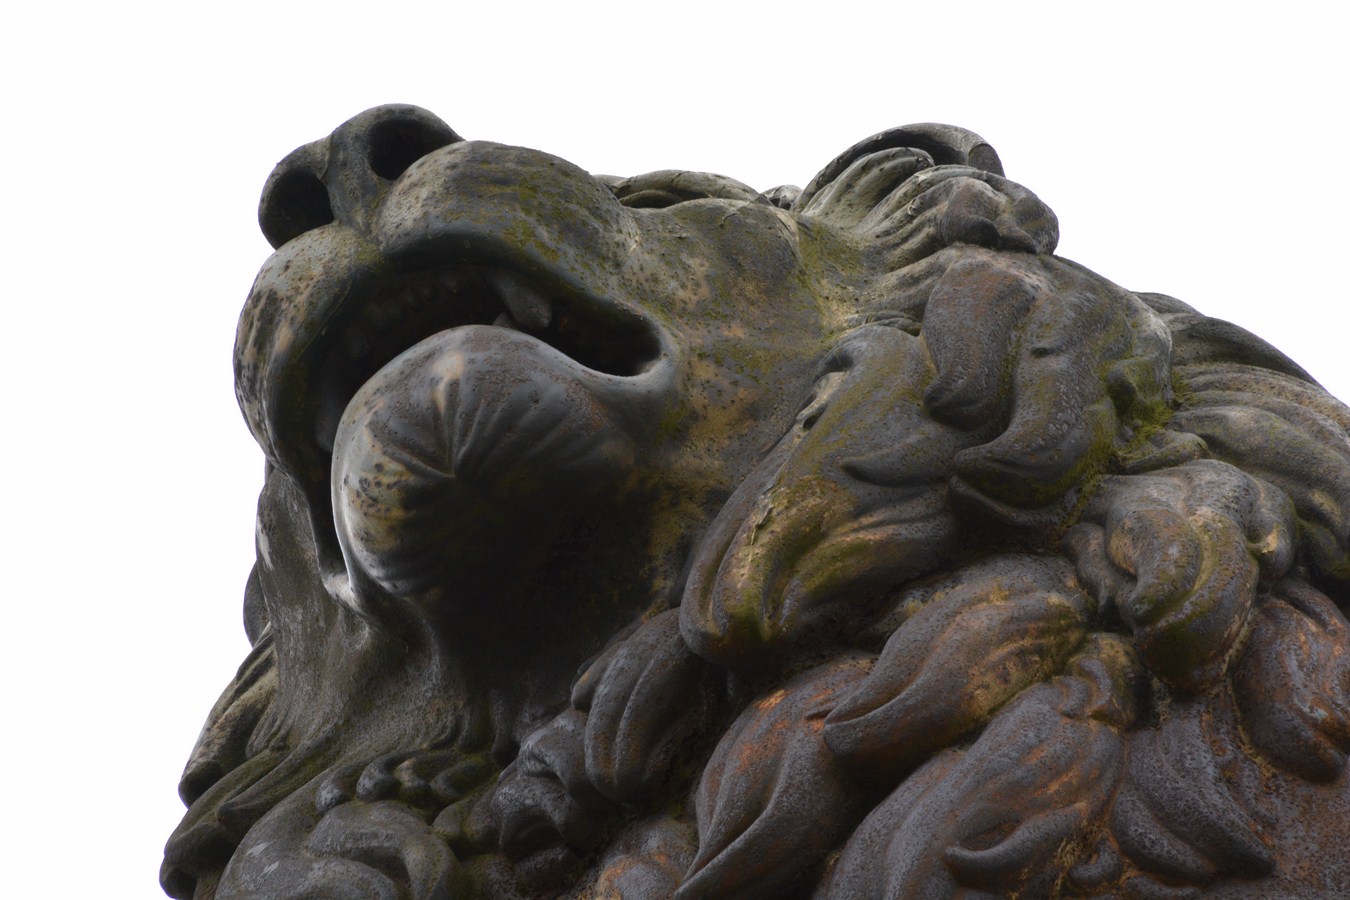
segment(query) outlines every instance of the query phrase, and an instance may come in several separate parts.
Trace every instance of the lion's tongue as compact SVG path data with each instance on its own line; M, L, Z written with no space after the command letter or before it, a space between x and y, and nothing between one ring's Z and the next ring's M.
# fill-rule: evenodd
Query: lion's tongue
M333 505L339 543L355 584L357 571L392 595L411 599L452 584L473 588L502 566L511 567L523 548L546 538L559 513L586 496L612 487L616 478L632 469L634 450L605 395L604 378L524 334L485 325L445 331L426 339L392 361L367 382L346 407L335 441L332 472Z

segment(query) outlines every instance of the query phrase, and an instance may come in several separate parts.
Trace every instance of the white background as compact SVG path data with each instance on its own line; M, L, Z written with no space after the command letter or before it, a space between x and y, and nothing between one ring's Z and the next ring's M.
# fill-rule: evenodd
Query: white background
M429 107L463 135L542 148L598 173L627 174L669 167L721 172L761 188L806 181L839 151L877 130L910 122L947 121L981 132L999 151L1009 176L1037 192L1060 216L1063 254L1132 289L1162 291L1263 334L1341 397L1350 397L1344 318L1347 227L1345 23L1330 2L1235 5L1137 2L1111 15L1100 4L858 4L837 0L743 12L734 2L662 4L457 4L287 4L56 4L6 14L0 46L3 265L3 556L7 635L0 657L8 716L0 731L6 821L0 896L155 897L161 846L182 812L174 786L201 722L246 650L239 614L262 464L234 404L230 362L235 316L268 249L255 226L257 192L275 161L372 104L404 101Z

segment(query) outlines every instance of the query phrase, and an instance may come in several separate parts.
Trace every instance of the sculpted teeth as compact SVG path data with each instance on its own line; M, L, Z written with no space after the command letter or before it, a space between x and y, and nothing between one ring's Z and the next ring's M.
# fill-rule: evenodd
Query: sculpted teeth
M503 328L517 331L521 330L518 325L508 312L503 311L491 324L495 327Z
M312 438L320 453L330 453L342 412L361 386L400 354L430 336L454 328L474 325L493 326L530 335L588 368L613 375L632 376L645 371L658 355L650 335L635 324L584 315L566 305L559 307L526 279L509 271L477 265L464 265L405 275L387 281L380 290L352 303L354 307L336 334L325 340L326 355L315 367L313 393L308 403Z
M550 301L511 272L506 270L492 270L486 277L516 322L530 330L540 331L546 329L551 323L553 310Z
M380 335L405 330L404 325L422 321L435 330L470 324L487 324L489 320L481 306L483 300L499 304L500 313L489 322L494 326L516 331L537 332L546 330L554 319L553 303L516 274L501 269L461 268L440 270L386 289L372 302L367 303L344 330L339 346L342 354L349 360L356 362L368 357L381 341ZM463 321L458 321L457 306L463 306ZM476 304L472 299L475 295L480 299Z
M372 293L353 300L335 334L325 326L319 334L323 355L314 367L306 401L298 410L308 416L310 436L317 456L330 455L343 411L363 385L402 353L431 336L450 329L474 325L496 327L530 335L583 366L611 375L632 376L643 373L659 355L650 334L636 323L581 311L566 304L558 306L525 278L507 270L478 265L461 265L396 276Z

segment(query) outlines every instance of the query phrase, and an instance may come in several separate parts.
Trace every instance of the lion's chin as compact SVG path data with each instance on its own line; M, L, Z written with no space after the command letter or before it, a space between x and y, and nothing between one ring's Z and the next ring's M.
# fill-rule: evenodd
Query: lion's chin
M591 505L597 496L618 494L637 469L642 423L653 421L668 379L660 366L638 377L619 377L592 370L530 336L500 327L470 326L439 332L398 356L365 383L345 409L334 443L331 487L336 530L351 596L338 598L368 608L371 593L441 606L492 593L521 575L533 553L548 544L577 508Z

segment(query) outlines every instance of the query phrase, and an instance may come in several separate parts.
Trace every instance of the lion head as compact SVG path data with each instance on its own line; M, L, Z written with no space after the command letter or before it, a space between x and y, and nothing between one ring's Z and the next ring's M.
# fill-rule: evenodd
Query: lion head
M1131 293L1053 254L1058 223L1038 197L1004 178L996 153L975 134L939 124L892 129L848 148L805 187L758 191L726 177L679 171L599 178L539 151L463 139L425 110L393 105L368 111L282 160L264 188L259 220L273 247L240 317L235 359L239 405L268 462L244 617L254 649L212 712L180 784L189 811L167 847L162 883L173 897L490 896L644 897L1062 895L1184 896L1187 889L1321 891L1350 883L1350 863L1331 854L1350 806L1350 639L1343 611L1350 581L1350 413L1276 350L1167 296Z

